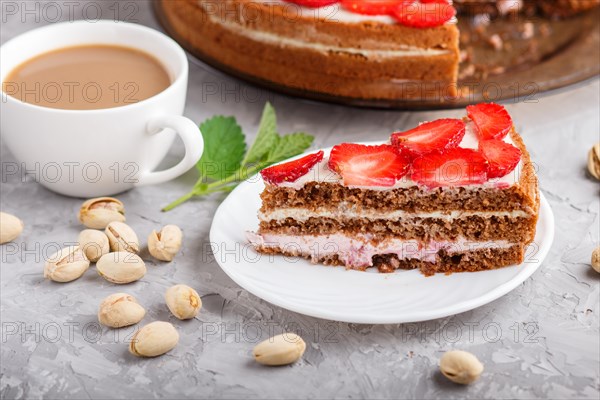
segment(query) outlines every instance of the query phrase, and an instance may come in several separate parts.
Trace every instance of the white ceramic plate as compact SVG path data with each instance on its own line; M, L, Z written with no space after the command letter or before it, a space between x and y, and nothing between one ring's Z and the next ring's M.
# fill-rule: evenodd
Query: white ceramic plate
M253 294L275 305L300 313L320 318L353 323L401 323L423 321L444 317L470 310L490 302L508 293L530 277L540 265L550 249L554 235L554 217L547 201L542 194L536 237L528 249L525 260L521 265L508 267L496 270L471 273L456 273L448 276L441 274L426 278L417 270L402 270L389 274L381 274L374 269L364 272L313 264L301 258L259 254L246 242L246 231L255 231L258 227L257 213L261 204L259 196L264 187L261 178L255 177L239 185L225 200L217 210L211 228L210 236L216 260L224 271L239 285Z

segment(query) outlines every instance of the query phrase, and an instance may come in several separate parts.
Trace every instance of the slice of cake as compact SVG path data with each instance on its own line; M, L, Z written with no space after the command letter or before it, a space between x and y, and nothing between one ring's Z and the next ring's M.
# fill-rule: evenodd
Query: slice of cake
M355 98L384 99L397 99L430 98L442 101L450 100L458 94L456 84L459 60L459 36L453 7L448 0L417 0L409 4L399 0L392 1L270 0L162 0L161 7L164 15L178 36L213 65L240 73L248 78L313 92Z
M381 272L418 268L425 274L486 270L522 263L527 245L534 239L539 205L538 183L529 155L506 110L495 103L467 107L467 116L463 119L443 119L424 123L411 130L393 133L388 143L376 145L343 143L335 146L328 152L320 151L289 162L264 169L261 174L265 183L259 215L260 225L257 233L249 233L249 240L258 252L306 257L315 262L361 270L376 266Z

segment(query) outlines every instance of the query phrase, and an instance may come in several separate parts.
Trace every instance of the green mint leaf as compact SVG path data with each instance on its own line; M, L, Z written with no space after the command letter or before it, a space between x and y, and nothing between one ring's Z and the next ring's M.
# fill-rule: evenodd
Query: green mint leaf
M255 139L244 159L241 165L258 162L265 157L275 144L278 136L277 132L276 117L274 109L268 101L264 107L258 131Z
M234 117L215 116L203 122L200 126L204 141L204 151L196 166L200 174L201 178L206 178L214 180L220 180L229 177L239 169L245 153L246 149L245 139L241 128L237 123Z
M315 137L302 132L298 132L279 137L277 139L275 145L268 153L264 161L268 165L281 161L294 156L300 154L310 147Z
M264 109L255 141L245 155L246 146L242 130L233 117L216 116L207 120L199 126L205 142L204 152L197 164L200 177L191 191L164 207L162 211L169 211L196 196L204 196L214 193L231 191L241 181L270 165L300 154L310 147L313 141L314 137L301 132L280 136L277 132L275 111L268 102Z

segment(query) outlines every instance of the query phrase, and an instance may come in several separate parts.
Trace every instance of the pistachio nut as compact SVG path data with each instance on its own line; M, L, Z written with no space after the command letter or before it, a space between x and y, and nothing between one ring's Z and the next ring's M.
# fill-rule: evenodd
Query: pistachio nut
M300 336L292 333L286 333L274 336L260 343L254 347L253 353L255 360L259 363L264 365L275 366L285 365L293 363L301 358L306 348L306 344Z
M167 322L160 321L156 321L142 327L132 338L130 343L129 350L133 355L144 357L155 357L163 354L171 350L177 345L179 338L179 334L173 325Z
M137 235L130 226L122 222L111 222L106 226L105 233L108 238L111 250L116 252L125 251L133 253L139 253L139 241Z
M180 284L171 287L166 291L165 296L166 303L169 309L175 317L182 320L194 318L199 312L202 306L201 298L195 290L187 285Z
M78 239L78 243L86 256L91 262L96 262L102 255L107 254L110 250L108 238L102 231L90 229L87 229L80 232Z
M83 251L79 246L70 246L62 249L51 256L46 262L44 270L44 277L57 282L69 282L79 278L89 267L90 263Z
M14 240L22 233L24 226L23 222L18 218L13 215L4 212L0 212L0 245Z
M440 369L443 375L453 382L461 384L469 384L477 380L483 371L484 367L474 354L464 351L455 350L444 353L440 361Z
M88 200L83 203L79 212L79 221L88 228L97 229L104 229L111 222L116 221L123 222L125 221L124 210L124 206L122 202L114 198L108 197L101 197Z
M99 306L98 319L101 324L114 328L119 328L135 324L141 321L145 315L146 311L137 301L134 297L125 293L116 293L105 298Z
M600 247L598 247L593 251L591 259L591 265L594 270L600 273Z
M591 175L600 181L600 143L596 143L590 150L588 154L588 169Z
M175 225L167 225L161 229L160 232L152 231L148 238L148 249L151 255L157 259L163 261L172 261L175 256L181 248L183 235L181 229Z
M124 284L133 282L142 278L146 272L146 267L144 261L137 255L133 253L123 251L105 254L97 261L96 268L99 274L108 281L117 284Z

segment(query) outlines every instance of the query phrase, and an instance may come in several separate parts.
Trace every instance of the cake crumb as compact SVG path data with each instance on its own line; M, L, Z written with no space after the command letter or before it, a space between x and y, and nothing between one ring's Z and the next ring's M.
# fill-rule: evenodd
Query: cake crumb
M476 70L475 65L471 64L468 65L460 71L459 75L459 79L464 79L468 77L475 75Z
M504 42L502 39L498 34L494 34L488 38L488 43L497 51L503 50Z
M468 51L464 50L461 50L459 54L460 54L460 62L465 62L469 60L470 59L470 55Z
M473 19L473 24L477 27L482 27L482 28L489 25L491 21L491 18L489 14L477 14Z
M496 5L500 14L503 15L512 14L510 13L518 14L521 10L523 6L522 0L498 0Z
M549 24L547 23L542 23L539 27L539 31L542 36L545 37L546 37L550 36L551 32L551 28Z
M522 33L521 37L526 40L531 39L534 35L534 26L532 22L526 22L523 26Z

